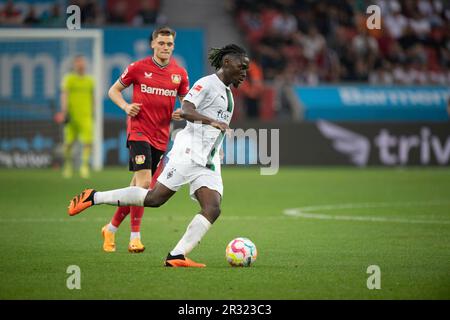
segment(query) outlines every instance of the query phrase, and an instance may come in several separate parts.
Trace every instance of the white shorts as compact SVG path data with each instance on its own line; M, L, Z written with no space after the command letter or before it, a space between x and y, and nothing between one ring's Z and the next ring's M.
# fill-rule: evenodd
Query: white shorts
M178 191L179 188L185 184L189 183L190 187L190 196L193 200L197 201L195 193L199 188L204 187L217 191L223 197L223 182L220 173L214 171L208 168L202 166L190 160L190 162L184 162L180 163L169 160L162 173L158 177L157 181L173 191Z

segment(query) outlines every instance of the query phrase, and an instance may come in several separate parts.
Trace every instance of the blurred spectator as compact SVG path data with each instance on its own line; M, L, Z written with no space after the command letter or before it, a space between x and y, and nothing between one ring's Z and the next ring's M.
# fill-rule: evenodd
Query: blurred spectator
M141 0L141 4L139 9L133 20L133 25L138 26L152 24L156 24L159 19L159 4L157 0Z
M41 21L40 20L37 16L36 10L34 6L30 4L28 12L23 21L23 23L26 25L30 25L37 24Z
M272 30L271 30L262 38L257 49L260 57L260 61L264 71L265 79L272 79L283 70L286 62L281 53L283 47L285 43L285 40L277 34Z
M372 70L369 75L369 83L375 85L389 85L394 84L394 78L392 73L391 66L389 62L385 61L381 67L377 69Z
M65 25L65 21L66 21L65 17L61 14L61 9L58 3L54 3L48 13L44 13L44 16L42 20L42 25L50 27L61 27Z
M264 88L263 79L263 73L261 68L255 60L251 60L247 74L246 80L243 82L239 88L242 94L247 118L259 118L259 112L261 99Z
M103 22L101 10L100 10L98 2L94 0L77 0L72 3L77 5L80 7L81 15L81 23L87 25L98 25L102 23Z
M397 1L393 1L390 7L393 15L388 15L384 18L385 20L384 24L388 30L390 34L394 39L398 39L402 37L408 25L408 20L401 12L401 8Z
M298 84L311 86L318 85L320 81L319 76L318 68L316 64L312 61L309 61L306 66L306 67L303 71L299 73L297 77L297 81L296 81Z
M8 0L4 6L2 11L0 13L0 23L5 24L13 25L20 24L22 21L21 12L14 6L14 2L12 0Z
M365 32L360 33L353 37L353 39L351 45L356 54L363 57L370 58L378 55L378 44L376 40L376 39L369 35L367 31L363 31Z
M298 100L293 91L292 85L295 81L296 74L295 69L288 65L287 65L281 73L277 75L274 81L274 86L276 90L277 94L275 101L275 108L278 118L283 119L295 120L296 121L301 119L301 107Z
M253 45L259 42L264 35L265 30L259 7L253 11L243 11L239 19L239 22L241 26L245 31L246 36L249 43Z
M127 19L127 12L128 8L127 1L123 0L121 0L110 6L108 11L107 18L107 22L111 24L124 24L128 22Z
M272 22L272 26L273 30L282 36L289 38L297 31L297 23L296 18L287 10L289 9L284 9L277 15L276 15Z
M310 26L307 34L302 37L301 42L304 49L304 55L306 59L311 60L315 59L315 58L320 51L322 51L326 44L324 37L319 33L318 29L314 26Z

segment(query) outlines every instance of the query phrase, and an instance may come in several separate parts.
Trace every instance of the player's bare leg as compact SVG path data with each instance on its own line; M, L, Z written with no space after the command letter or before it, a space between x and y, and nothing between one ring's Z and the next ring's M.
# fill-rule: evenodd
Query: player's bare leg
M200 263L196 263L185 256L190 253L201 240L214 222L219 217L221 210L220 211L221 195L216 191L205 187L201 187L194 193L201 206L201 212L197 214L188 226L186 232L176 246L168 255L165 262L165 266L172 267L205 267L206 265Z

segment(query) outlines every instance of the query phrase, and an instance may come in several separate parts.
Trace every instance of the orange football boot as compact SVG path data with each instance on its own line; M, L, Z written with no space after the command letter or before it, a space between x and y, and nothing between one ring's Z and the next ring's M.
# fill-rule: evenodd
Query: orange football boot
M134 238L129 242L128 251L131 253L140 253L144 251L145 250L145 246L144 246L139 238Z
M103 250L106 252L114 252L116 251L115 240L115 233L108 230L108 225L105 225L102 229L102 236L104 240L103 246Z
M85 189L82 193L76 196L72 199L68 208L68 212L70 216L73 216L92 206L94 203L93 198L94 200L94 193L97 192L93 189Z
M206 267L206 265L201 263L194 262L194 261L182 255L170 256L170 252L165 261L165 262L164 266L169 267L189 267L202 268Z

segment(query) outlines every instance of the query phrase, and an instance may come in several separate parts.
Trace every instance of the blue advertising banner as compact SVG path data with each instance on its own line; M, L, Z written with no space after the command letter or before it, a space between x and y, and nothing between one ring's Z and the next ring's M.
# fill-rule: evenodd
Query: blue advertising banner
M75 54L82 54L87 57L89 73L92 69L93 40L89 38L64 38L64 32L61 37L29 37L17 39L9 37L0 37L0 163L24 167L43 167L53 165L56 158L60 157L60 146L62 139L63 126L54 124L53 117L60 107L60 90L61 78L70 68ZM117 149L120 155L119 164L125 163L128 151L125 146L126 133L124 129L126 116L122 110L111 102L107 94L109 87L114 83L129 64L153 54L148 40L153 28L104 28L104 41L103 72L102 76L105 129L104 153L108 153L110 149ZM177 29L174 57L187 71L191 85L205 74L206 58L206 50L204 42L204 32L200 29ZM108 127L112 120L119 123L117 131L109 134ZM131 100L132 88L124 91L127 101ZM0 28L3 33L7 33L9 28ZM38 32L44 32L48 29L43 29Z
M28 38L23 40L9 39L0 39L0 114L1 118L39 120L50 119L59 106L60 85L62 76L70 69L73 57L77 54L82 54L86 56L88 61L88 73L92 73L93 40L84 38ZM149 42L149 37L153 28L104 28L103 91L105 118L120 118L125 117L123 111L112 103L107 95L109 87L114 83L129 64L152 54ZM177 31L174 55L179 64L187 69L191 84L204 75L205 53L203 30L197 29L181 29ZM125 93L127 100L131 99L132 89L127 89Z
M296 86L294 90L304 110L304 116L305 120L315 121L320 119L346 121L448 121L446 107L450 97L450 88L437 86L395 86L389 87L381 86L353 85L351 86L330 86L304 87Z

